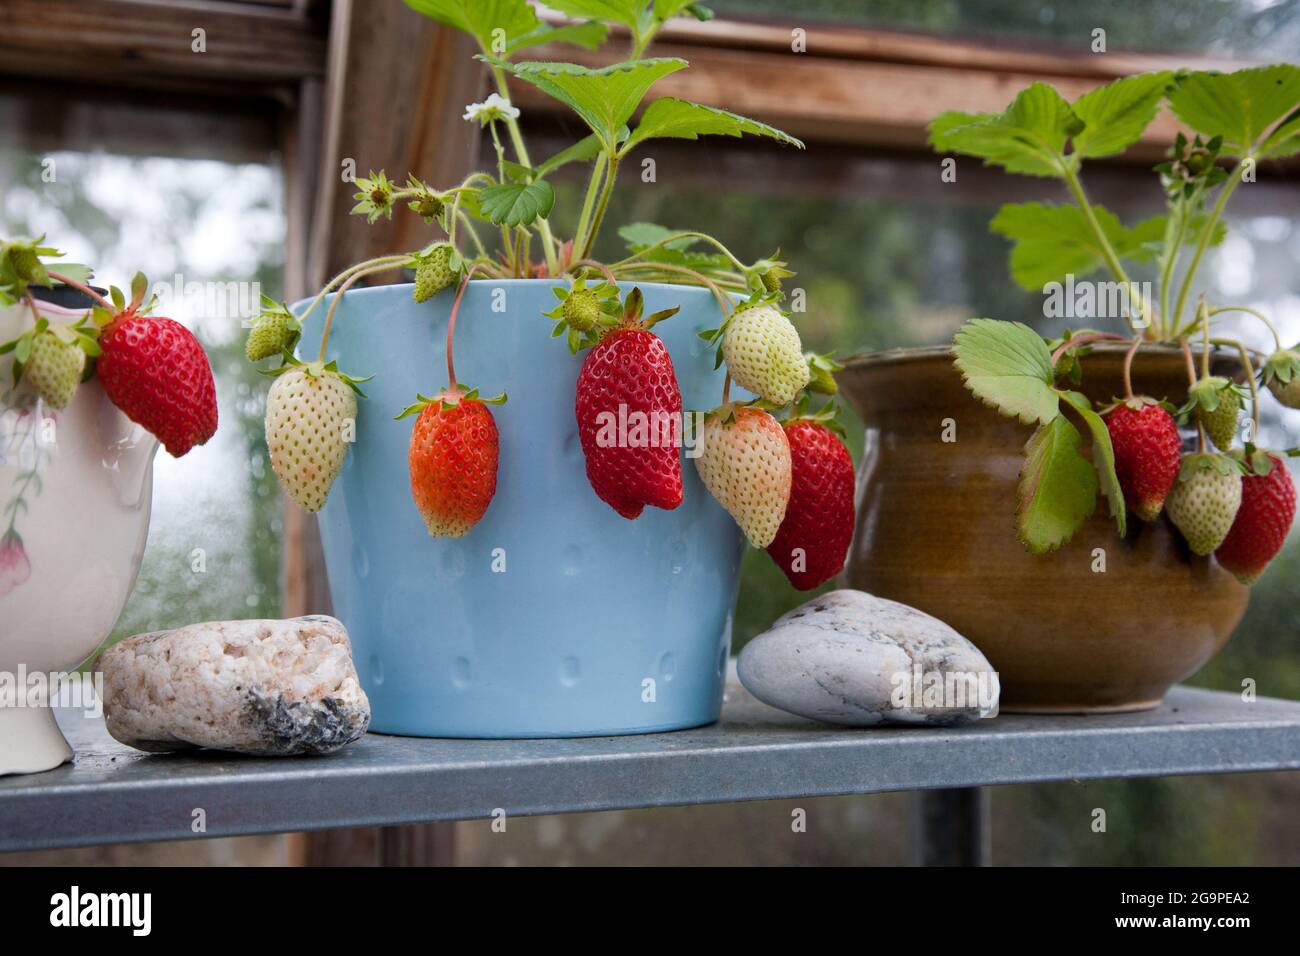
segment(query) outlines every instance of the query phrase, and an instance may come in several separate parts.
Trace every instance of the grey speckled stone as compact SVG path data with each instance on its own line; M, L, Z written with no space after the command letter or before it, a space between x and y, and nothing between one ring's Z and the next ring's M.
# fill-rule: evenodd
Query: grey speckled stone
M363 736L370 723L370 703L359 685L346 630L340 622L324 615L282 620L255 620L206 623L130 637L105 651L97 665L104 673L106 726L113 738L142 751L160 752L200 747L264 756L330 753Z
M848 589L831 592L807 602L778 619L772 628L746 645L738 660L738 676L749 692L765 703L797 715L835 724L863 726L885 723L949 725L997 714L998 676L980 650L943 622L909 606Z

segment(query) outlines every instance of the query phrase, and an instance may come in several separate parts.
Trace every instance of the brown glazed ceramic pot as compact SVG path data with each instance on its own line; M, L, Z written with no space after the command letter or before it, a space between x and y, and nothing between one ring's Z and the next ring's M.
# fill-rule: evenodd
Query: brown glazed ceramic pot
M866 446L858 480L857 526L848 564L848 585L925 610L949 624L980 647L1000 674L1002 709L1025 712L1092 712L1138 710L1157 706L1170 686L1197 671L1222 647L1244 614L1249 592L1210 558L1194 557L1164 516L1148 526L1130 514L1128 537L1120 539L1099 494L1099 509L1062 549L1046 555L1029 554L1015 534L1016 488L1029 428L984 406L965 389L948 348L944 347L879 353L852 359L837 379L866 426ZM1137 353L1133 373L1135 390L1181 404L1186 396L1185 364L1177 348L1151 347ZM1082 391L1096 402L1122 393L1123 347L1103 347L1084 358ZM1216 359L1215 374L1234 375L1241 367L1225 357ZM946 418L955 422L955 441L942 441ZM1105 573L1094 572L1095 549L1104 549Z

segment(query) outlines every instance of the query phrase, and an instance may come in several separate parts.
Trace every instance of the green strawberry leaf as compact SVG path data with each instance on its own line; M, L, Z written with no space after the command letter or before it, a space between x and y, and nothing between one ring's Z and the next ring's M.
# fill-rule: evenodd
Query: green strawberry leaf
M528 62L513 64L484 57L480 57L508 71L521 80L534 86L573 109L611 151L615 148L619 132L628 122L651 86L661 78L686 67L688 62L679 58L664 58L630 61L596 69L568 63Z
M1056 549L1069 540L1096 507L1097 477L1092 466L1079 452L1081 437L1074 425L1063 416L1058 415L1038 428L1025 446L1026 456L1018 488L1017 528L1020 539L1033 553L1040 554Z
M1066 141L1083 130L1083 124L1073 111L1069 103L1050 85L1038 81L1022 91L1001 114L972 114L949 111L941 114L931 122L929 142L937 151L957 153L984 159L986 164L1002 166L1008 171L1036 176L1062 176L1067 162L1064 151Z
M479 195L480 208L484 216L494 223L511 227L529 224L548 215L553 205L555 197L553 187L546 181L540 180L528 184L513 182L492 185L483 188Z
M680 99L668 97L655 100L647 107L638 125L620 151L620 155L625 155L639 143L652 138L676 138L693 140L702 135L724 135L738 138L745 134L764 136L803 149L803 142L769 125L720 109Z
M1281 158L1288 157L1300 152L1300 107L1281 123L1261 146L1260 155L1264 158Z
M962 373L965 384L981 401L996 408L1004 415L1017 417L1026 424L1050 422L1060 415L1058 398L1053 386L1054 373L1051 355L1041 337L1026 325L978 317L965 323L955 336L954 347L957 368Z
M543 23L530 32L511 38L506 44L505 55L508 56L524 49L544 43L555 42L565 43L591 50L597 49L605 42L608 32L607 25L595 22L586 22L554 27Z
M1111 517L1115 519L1118 532L1122 538L1126 533L1127 511L1123 492L1116 473L1114 449L1108 430L1102 418L1093 410L1090 400L1084 395L1076 391L1066 391L1060 393L1077 411L1089 428L1093 444L1093 463L1101 491L1108 503Z
M596 134L592 133L541 163L534 171L536 178L541 179L557 169L571 162L582 162L592 159L602 151L602 144L600 139ZM620 129L619 140L625 139L628 134L627 126Z
M1231 73L1199 71L1182 75L1169 95L1170 107L1180 120L1193 129L1208 136L1222 135L1225 154L1240 156L1251 152L1257 142L1276 122L1294 111L1300 103L1300 67L1285 64L1244 69ZM1287 122L1261 144L1261 154L1288 155L1285 151L1274 154L1269 151L1290 143L1285 149L1295 151L1300 145L1291 141L1300 131L1300 127Z
M1024 289L1040 292L1046 284L1063 280L1067 274L1082 277L1105 265L1103 251L1080 208L1074 205L1058 205L1030 202L1003 205L990 224L990 230L1014 241L1009 263L1013 279ZM1165 231L1165 217L1157 216L1143 221L1131 229L1124 226L1114 214L1101 205L1093 205L1092 210L1104 233L1119 256L1136 261L1150 261Z
M671 230L653 223L639 222L625 225L617 231L631 252L641 254L642 260L682 265L696 270L725 269L731 264L725 254L694 251L693 247L701 240L695 236L679 236L680 230Z
M408 7L430 18L473 36L485 52L493 52L494 30L503 29L504 52L509 52L512 45L535 33L542 25L533 8L526 0L403 0Z
M1173 83L1173 74L1170 70L1124 77L1084 94L1073 103L1073 112L1083 124L1083 129L1072 137L1072 151L1082 157L1101 157L1119 153L1137 141L1156 116L1162 99Z
M630 251L636 252L675 236L679 237L665 243L666 247L685 251L698 243L698 236L678 236L679 230L673 230L654 223L646 222L637 222L624 225L618 229L618 234L625 242Z
M634 31L638 28L640 17L647 4L641 0L556 0L552 2L548 1L547 6L570 17L588 18L616 22Z

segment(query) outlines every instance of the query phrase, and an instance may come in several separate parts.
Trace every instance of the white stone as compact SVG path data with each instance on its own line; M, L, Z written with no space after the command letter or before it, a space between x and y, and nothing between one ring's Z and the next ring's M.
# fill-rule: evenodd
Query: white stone
M113 738L142 751L161 752L198 747L268 756L329 753L363 736L370 723L370 704L359 684L347 632L338 620L324 615L290 619L214 622L134 636L105 650L97 665L104 675L106 725Z
M770 629L747 644L739 655L738 675L745 688L765 703L797 715L835 724L862 726L886 723L947 725L966 722L997 713L998 677L981 651L943 622L914 608L856 590L836 590L809 601L778 619Z

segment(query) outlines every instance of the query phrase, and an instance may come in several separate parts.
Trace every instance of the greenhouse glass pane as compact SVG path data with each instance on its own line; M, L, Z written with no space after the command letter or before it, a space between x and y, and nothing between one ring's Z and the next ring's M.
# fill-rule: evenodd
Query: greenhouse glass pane
M281 171L271 163L241 163L66 151L36 153L20 144L0 148L0 229L6 235L44 235L72 261L97 265L96 284L127 286L136 270L146 272L160 301L154 313L174 318L194 331L208 352L216 379L220 424L216 437L179 460L160 450L155 462L152 520L140 578L114 633L114 638L206 620L278 616L281 513L276 483L266 461L262 424L265 382L243 358L241 320L255 310L260 289L279 296L285 227ZM69 516L68 527L94 518L88 516Z

